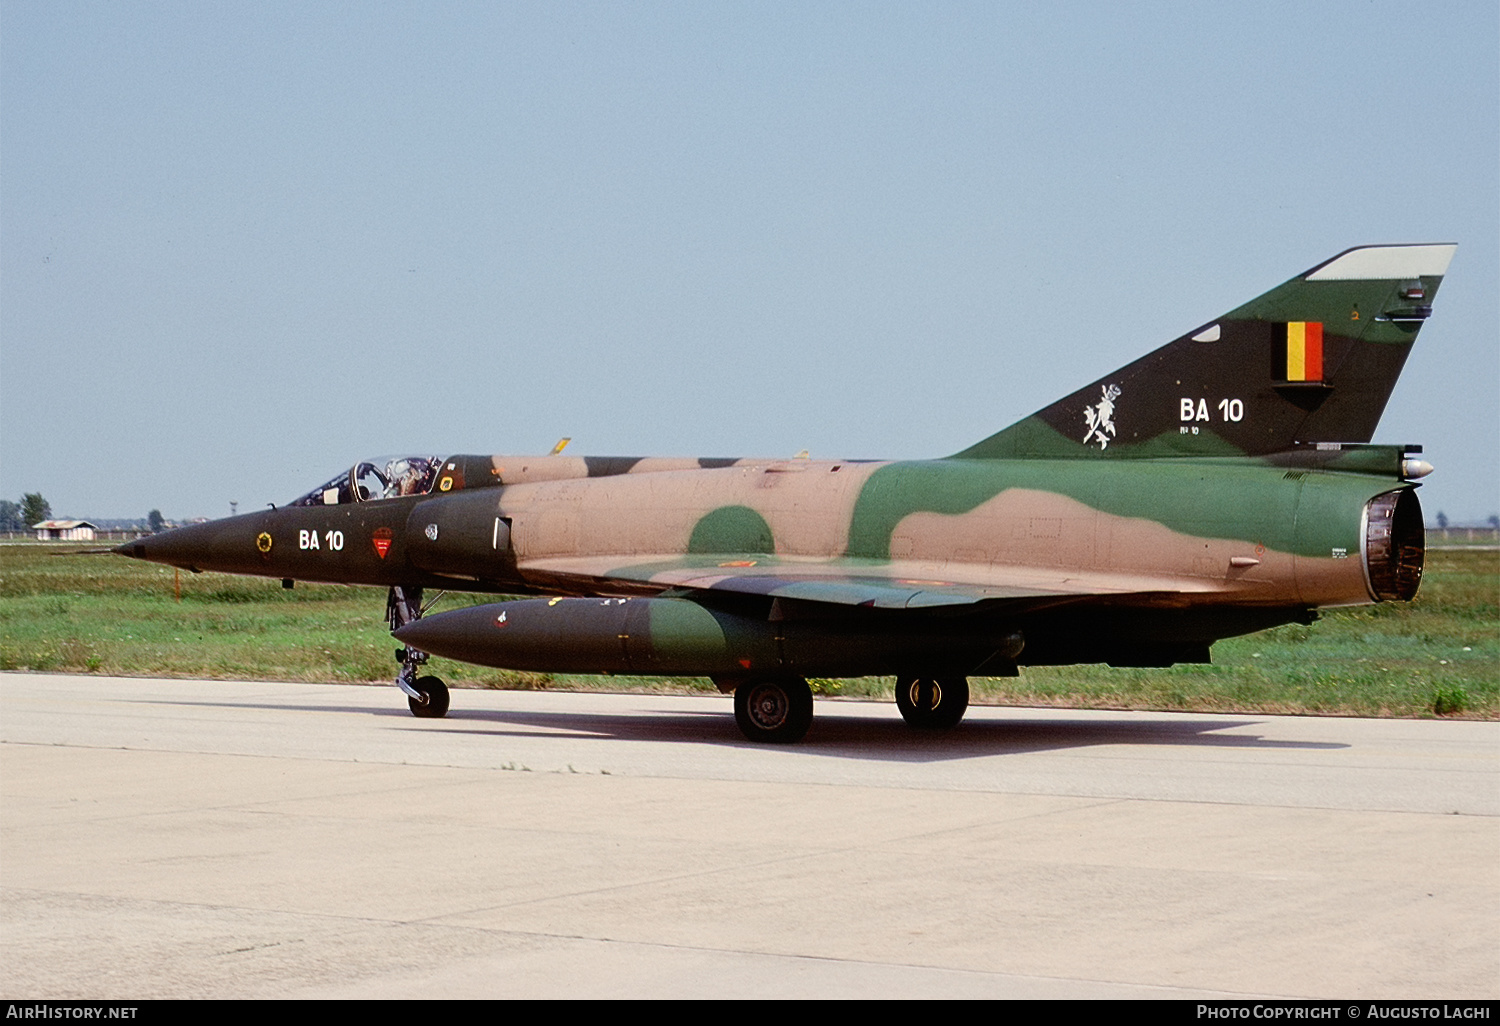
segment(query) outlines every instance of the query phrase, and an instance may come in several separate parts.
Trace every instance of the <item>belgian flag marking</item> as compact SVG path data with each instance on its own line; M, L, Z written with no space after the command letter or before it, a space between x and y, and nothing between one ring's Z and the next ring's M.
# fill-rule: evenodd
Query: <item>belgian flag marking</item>
M1281 377L1288 382L1323 382L1323 324L1319 322L1288 322L1285 326L1285 340L1283 353L1277 354L1284 357Z

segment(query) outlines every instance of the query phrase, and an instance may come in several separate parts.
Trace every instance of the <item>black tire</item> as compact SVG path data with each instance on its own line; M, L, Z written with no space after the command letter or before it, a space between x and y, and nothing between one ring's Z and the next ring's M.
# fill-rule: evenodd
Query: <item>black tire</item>
M787 744L800 742L809 730L813 715L812 695L807 682L801 678L762 678L741 683L736 687L734 698L736 722L745 737L753 742Z
M949 729L957 725L965 714L970 699L967 678L900 677L895 688L897 706L906 723L913 728L935 730Z
M413 683L413 688L426 697L426 702L420 702L416 699L408 698L410 709L413 715L422 718L440 718L445 716L449 709L450 696L448 688L441 678L434 676L422 676Z

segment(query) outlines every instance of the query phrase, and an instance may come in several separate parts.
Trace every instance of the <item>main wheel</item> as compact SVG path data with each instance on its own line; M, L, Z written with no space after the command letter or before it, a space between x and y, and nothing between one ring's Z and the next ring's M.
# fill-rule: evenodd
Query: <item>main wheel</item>
M734 697L736 722L743 734L751 741L765 743L794 743L803 739L811 725L813 710L812 696L806 680L800 678L766 678L750 680L737 686Z
M440 718L445 716L449 708L449 691L443 680L435 676L423 676L413 682L413 688L425 697L426 702L420 702L416 699L408 698L410 709L413 715L423 718Z
M898 709L909 727L925 729L947 729L956 725L963 717L969 701L969 686L966 678L901 677L897 681L895 692Z

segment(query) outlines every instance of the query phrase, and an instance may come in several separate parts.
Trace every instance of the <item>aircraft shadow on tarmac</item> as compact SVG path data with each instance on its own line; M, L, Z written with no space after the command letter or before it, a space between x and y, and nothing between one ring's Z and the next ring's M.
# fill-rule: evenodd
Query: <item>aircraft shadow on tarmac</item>
M559 737L652 743L677 742L829 756L920 762L1077 749L1106 745L1173 746L1276 750L1330 750L1350 747L1347 743L1274 740L1258 735L1224 734L1227 729L1255 725L1256 718L1199 720L1164 713L1157 720L1123 712L1118 720L1075 716L1068 710L1057 710L1045 719L1009 720L973 715L949 731L929 732L910 729L892 712L890 719L838 714L838 703L824 702L805 741L784 748L749 742L738 731L728 707L721 714L690 711L619 714L560 711L454 709L444 720L414 720L405 709L373 710L374 715L404 721L407 728L486 737ZM173 704L274 709L300 713L372 714L368 707L277 702L182 702Z
M1350 747L1344 743L1269 740L1258 735L1223 735L1225 729L1253 725L1256 720L1190 720L1173 717L1152 721L1071 718L1063 709L1047 720L1009 721L973 718L946 732L914 731L893 715L889 721L861 716L840 716L823 708L805 740L781 750L842 758L855 757L892 761L927 762L1083 748L1105 745L1196 746L1263 749L1340 749ZM555 712L485 711L450 713L450 720L480 720L584 737L626 741L696 743L775 751L778 747L748 742L738 733L731 715L708 715L692 712L628 716ZM519 734L538 736L531 730L502 729L465 731L476 735Z

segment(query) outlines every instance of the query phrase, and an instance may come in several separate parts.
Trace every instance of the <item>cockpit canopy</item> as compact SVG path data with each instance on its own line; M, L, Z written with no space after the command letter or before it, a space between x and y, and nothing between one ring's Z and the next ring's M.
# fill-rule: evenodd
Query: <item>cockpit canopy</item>
M434 456L386 456L363 460L292 502L293 506L312 506L337 505L405 496L427 494L432 488L444 460Z

